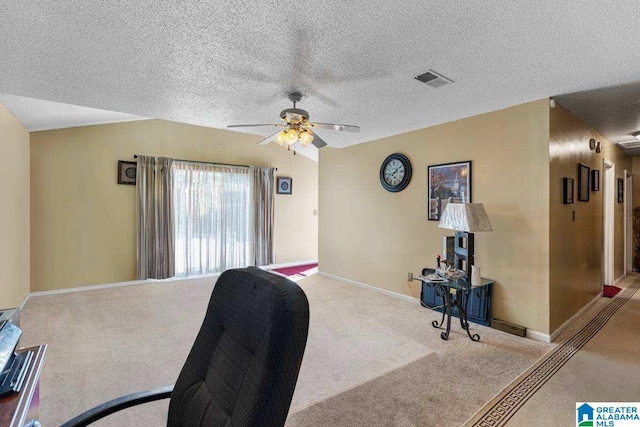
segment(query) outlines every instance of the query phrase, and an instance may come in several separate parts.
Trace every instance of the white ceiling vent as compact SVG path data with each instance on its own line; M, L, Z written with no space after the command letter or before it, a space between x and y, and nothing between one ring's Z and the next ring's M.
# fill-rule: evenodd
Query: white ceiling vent
M429 68L429 71L414 78L426 84L435 88L442 86L449 83L453 83L453 81L434 71Z

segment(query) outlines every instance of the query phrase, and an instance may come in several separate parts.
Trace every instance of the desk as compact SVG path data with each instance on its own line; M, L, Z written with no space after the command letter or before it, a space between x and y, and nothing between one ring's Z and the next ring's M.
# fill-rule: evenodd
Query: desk
M17 350L17 353L28 351L34 351L34 356L30 363L30 365L20 392L8 396L0 397L0 425L10 427L36 426L40 425L37 420L39 416L39 377L43 362L46 349L46 345L41 345L33 347Z
M446 331L441 333L441 339L447 340L450 333L452 309L457 308L461 326L467 333L471 340L476 341L480 340L479 334L471 334L469 330L469 324L467 316L467 305L472 292L477 291L478 293L485 292L487 288L494 284L495 281L483 278L479 286L473 287L470 282L464 279L450 279L446 282L424 281L424 283L434 286L436 291L436 295L443 298L443 303L442 318L440 322L436 321L432 321L432 326L436 328L441 328L446 320ZM436 272L432 269L423 269L423 277Z

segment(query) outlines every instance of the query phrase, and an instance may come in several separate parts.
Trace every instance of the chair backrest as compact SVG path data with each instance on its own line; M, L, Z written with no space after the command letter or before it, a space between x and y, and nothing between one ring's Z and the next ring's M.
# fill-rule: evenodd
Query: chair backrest
M174 387L169 407L168 426L232 426L236 427L251 426L275 427L284 425L291 402L307 340L309 317L308 301L300 287L290 280L254 267L226 271L219 278L213 290L205 318L191 351Z

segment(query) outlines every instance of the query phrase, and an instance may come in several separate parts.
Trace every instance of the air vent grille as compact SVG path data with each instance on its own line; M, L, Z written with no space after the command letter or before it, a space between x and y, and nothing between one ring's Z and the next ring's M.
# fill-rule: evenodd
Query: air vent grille
M449 83L453 83L453 81L430 69L429 71L414 78L432 87L436 88L445 85Z
M624 149L629 149L640 148L640 140L636 141L632 141L620 143L618 144Z

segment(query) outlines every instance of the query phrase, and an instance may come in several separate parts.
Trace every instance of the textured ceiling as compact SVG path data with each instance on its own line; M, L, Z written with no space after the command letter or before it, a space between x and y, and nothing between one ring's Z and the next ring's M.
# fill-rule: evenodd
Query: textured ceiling
M640 142L630 134L640 131L640 82L623 85L563 95L555 97L558 102L590 126L597 130L611 141L621 145L627 153L633 156L640 156ZM634 147L629 149L625 146Z
M409 0L395 3L387 0L351 1L148 1L126 2L114 1L80 2L69 0L44 0L36 2L3 2L0 18L0 92L137 115L221 128L229 124L274 122L281 109L290 107L285 94L295 90L306 95L298 106L310 112L311 120L360 125L361 133L317 131L331 146L342 147L556 95L639 81L640 2L572 1L543 0L532 2L486 0L461 2ZM455 82L436 90L412 78L432 68ZM273 133L267 127L262 134Z
M28 131L36 131L83 126L141 120L146 118L128 114L60 103L0 93L0 101L18 118Z

